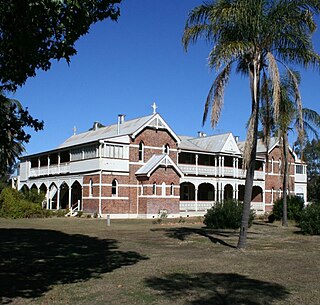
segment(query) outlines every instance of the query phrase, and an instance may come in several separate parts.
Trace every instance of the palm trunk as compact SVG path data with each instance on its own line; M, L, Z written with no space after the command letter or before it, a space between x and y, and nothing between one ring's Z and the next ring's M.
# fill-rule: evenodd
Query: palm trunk
M255 163L256 157L257 140L258 130L259 108L259 101L260 73L259 62L260 61L256 60L253 66L253 70L251 73L251 84L252 106L252 110L249 128L250 128L249 132L252 132L252 140L250 144L250 151L247 168L244 194L243 211L241 224L238 243L237 248L241 249L245 248L246 244L251 202L253 182L254 178Z
M287 210L287 196L288 176L288 141L286 131L285 134L283 136L283 156L284 160L283 161L284 165L283 176L283 209L282 226L288 227Z

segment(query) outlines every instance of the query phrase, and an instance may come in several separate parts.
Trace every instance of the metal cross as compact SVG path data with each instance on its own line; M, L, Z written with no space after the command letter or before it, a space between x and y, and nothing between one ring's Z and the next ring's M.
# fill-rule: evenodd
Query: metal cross
M153 108L153 114L157 113L156 112L157 107L158 108L155 102L154 102L151 107Z

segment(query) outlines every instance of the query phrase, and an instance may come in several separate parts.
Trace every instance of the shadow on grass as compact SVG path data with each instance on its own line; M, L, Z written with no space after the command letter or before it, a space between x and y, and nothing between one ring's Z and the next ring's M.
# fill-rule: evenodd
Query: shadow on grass
M177 299L182 298L186 300L184 304L201 305L209 304L212 305L238 305L242 304L251 305L268 305L277 300L283 300L290 294L284 286L274 283L252 279L242 275L230 273L207 273L187 274L173 273L162 278L158 277L152 277L145 280L145 284L150 288L156 290L159 294L172 300L172 304Z
M165 228L151 229L151 231L164 231L166 235L167 236L171 238L175 238L180 240L183 241L189 236L194 234L202 236L209 239L211 242L220 244L224 246L232 248L236 248L236 247L224 241L223 239L212 236L213 234L216 235L224 237L228 237L235 234L238 235L238 232L234 231L231 232L227 231L221 231L203 228L198 229L198 228L179 227L177 228Z
M0 304L6 304L11 302L13 298L19 297L26 298L35 298L40 296L49 290L55 285L72 283L85 281L91 278L99 278L102 274L110 272L121 267L135 264L141 260L148 259L136 252L124 252L117 250L117 240L106 239L102 240L97 238L79 234L71 235L52 230L20 229L0 229Z
M253 224L256 225L263 226L274 227L278 227L278 226L271 223L272 222L264 221L253 221Z

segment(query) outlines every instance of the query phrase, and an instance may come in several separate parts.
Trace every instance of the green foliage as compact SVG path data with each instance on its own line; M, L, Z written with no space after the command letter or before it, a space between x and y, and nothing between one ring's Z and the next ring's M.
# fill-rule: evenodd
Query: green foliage
M243 209L243 205L241 202L233 200L226 200L221 202L217 202L212 208L208 210L206 214L204 219L204 223L207 227L217 229L237 229L241 226L241 222ZM250 210L249 223L249 227L251 226L255 215L253 210Z
M28 201L24 198L23 194L14 189L8 187L3 189L0 195L0 217L11 218L25 218L42 217L46 217L50 216L50 212L46 210L43 210L39 204L33 203Z
M320 203L314 203L309 205L301 212L301 216L299 222L299 226L300 226L303 233L313 235L320 235Z
M287 199L287 216L289 220L293 220L298 221L300 218L301 210L302 212L304 205L304 199L298 196L288 196ZM272 214L273 216L269 217L274 219L275 220L280 220L282 219L283 211L283 200L281 199L277 199L274 203Z
M17 87L23 85L28 77L32 77L36 75L36 70L40 69L47 71L51 65L52 59L60 60L64 59L69 63L72 56L76 54L75 43L80 37L88 33L90 26L95 23L106 19L117 20L120 13L116 5L122 0L83 0L79 1L67 0L51 0L47 1L29 0L7 0L0 2L0 88L11 91L15 91Z
M45 193L42 192L38 193L38 190L34 189L26 190L28 189L21 191L23 195L24 199L25 199L30 202L40 204L38 205L42 206L42 203L45 198Z

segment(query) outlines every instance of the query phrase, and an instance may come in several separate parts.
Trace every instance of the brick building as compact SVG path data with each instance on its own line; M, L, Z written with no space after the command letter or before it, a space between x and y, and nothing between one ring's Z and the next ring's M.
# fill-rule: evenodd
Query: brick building
M231 133L209 136L199 133L198 137L178 136L157 112L151 115L127 121L120 115L116 124L100 128L96 127L92 130L72 136L55 149L22 157L21 159L18 180L18 188L36 189L46 194L45 206L49 209L80 209L87 213L96 213L102 216L110 215L114 218L156 217L161 211L165 211L172 217L191 215L203 215L216 201L231 198L243 200L245 176L245 172L242 168L242 152L244 143L238 141ZM256 166L252 198L252 206L259 214L271 210L274 200L281 196L281 154L277 139L272 139L266 165L266 149L262 143L258 143ZM306 165L299 160L292 150L290 150L290 174L289 193L301 196L306 200Z

